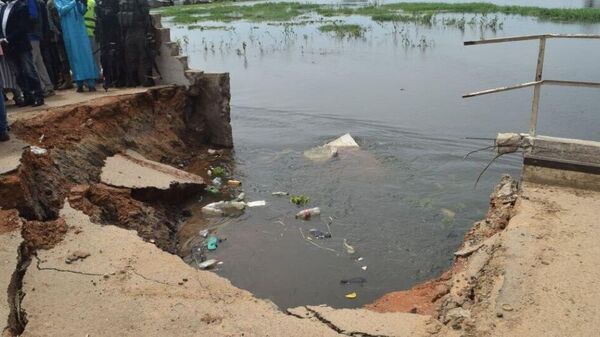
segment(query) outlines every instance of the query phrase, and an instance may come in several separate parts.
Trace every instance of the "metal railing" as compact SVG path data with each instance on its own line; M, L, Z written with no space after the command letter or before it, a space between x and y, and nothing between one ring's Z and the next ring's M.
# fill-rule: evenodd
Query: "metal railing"
M474 41L464 41L465 46L485 44L532 40L539 40L539 47L536 71L534 81L515 85L496 88L465 94L463 98L473 97L488 94L518 89L534 86L534 90L532 99L531 116L529 135L534 137L536 134L541 86L546 85L567 86L600 88L600 83L594 82L569 81L559 80L546 80L542 79L546 41L548 39L554 38L571 39L600 39L600 35L590 34L545 34L541 35L531 35L497 38Z

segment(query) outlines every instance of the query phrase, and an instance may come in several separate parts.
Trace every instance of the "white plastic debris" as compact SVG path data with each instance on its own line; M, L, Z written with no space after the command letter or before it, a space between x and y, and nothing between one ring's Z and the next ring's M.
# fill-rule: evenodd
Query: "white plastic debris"
M204 238L206 238L208 236L209 232L209 231L205 229L206 230L201 230L199 233L200 236Z
M309 220L312 216L315 216L320 215L321 212L319 207L313 207L315 208L305 209L297 213L296 216L297 219Z
M361 269L365 271L367 270L367 266L362 266Z
M241 192L243 193L241 193L236 197L236 201L243 201L245 198L245 193Z
M210 268L216 264L217 264L218 261L214 259L210 259L198 264L198 267L201 269L206 269Z
M348 244L347 239L343 239L343 244L348 254L354 254L355 252L355 248L352 246Z
M255 207L259 207L266 206L266 202L265 200L262 200L258 201L254 201L248 202L246 203L247 207L251 207L249 208Z
M312 160L317 161L326 160L334 157L338 155L338 149L343 148L359 148L359 146L353 138L349 133L347 133L336 139L324 145L313 148L304 152L304 156Z
M326 144L325 146L333 147L337 148L342 147L351 147L358 148L359 146L353 138L348 132L340 137Z
M207 205L202 208L202 213L206 215L219 216L225 216L238 214L245 209L246 205L244 202L232 201L218 201L220 202L215 202Z
M213 155L217 154L217 150L213 149L208 149L208 151L207 151L209 155Z
M47 153L47 150L43 148L35 146L31 146L30 149L31 152L36 155L43 155Z
M363 257L360 257L356 260L358 261L362 261L363 259Z
M212 185L218 188L220 188L222 185L222 179L219 177L217 177L212 180Z
M277 192L272 192L272 195L275 196L286 196L290 194L287 192L279 191Z

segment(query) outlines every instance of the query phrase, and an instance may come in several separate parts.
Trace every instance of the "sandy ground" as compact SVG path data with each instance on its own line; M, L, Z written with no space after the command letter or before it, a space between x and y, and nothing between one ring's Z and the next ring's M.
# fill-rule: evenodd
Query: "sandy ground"
M22 224L15 211L8 211L0 210L0 289L4 289L0 294L0 332L3 330L10 313L9 296L9 288L14 271L17 267L18 257L18 250L22 240L19 229Z
M594 336L600 332L600 269L596 266L600 258L600 227L597 222L600 206L600 193L554 187L527 185L523 188L523 196L517 205L515 214L506 230L499 234L497 246L482 275L478 277L476 295L481 297L471 310L473 327L468 329L470 336Z

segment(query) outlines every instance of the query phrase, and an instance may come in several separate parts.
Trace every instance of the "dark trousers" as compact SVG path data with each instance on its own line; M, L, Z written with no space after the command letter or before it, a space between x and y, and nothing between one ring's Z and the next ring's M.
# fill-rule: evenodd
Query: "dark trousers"
M6 111L4 97L0 97L0 135L4 134L7 132L8 124Z
M15 71L17 83L22 91L26 101L31 101L35 99L43 99L43 93L37 72L36 71L33 60L32 51L28 51L19 53L11 53L6 55L9 63Z
M148 51L146 48L146 34L144 29L132 28L125 33L124 50L125 48L126 80L127 86L133 87L141 84L146 86L153 85L153 81L150 77L152 74L152 65L148 55Z

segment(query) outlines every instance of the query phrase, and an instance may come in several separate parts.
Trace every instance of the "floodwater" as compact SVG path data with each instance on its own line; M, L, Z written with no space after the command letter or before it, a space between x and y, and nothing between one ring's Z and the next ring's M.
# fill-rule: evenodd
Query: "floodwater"
M600 25L564 24L539 21L531 18L499 16L503 29L482 29L478 24L461 29L444 25L378 24L365 17L350 17L343 20L368 27L363 38L340 38L318 31L318 24L289 26L249 23L206 23L234 28L227 30L195 30L172 26L172 38L180 38L193 67L209 72L231 72L232 118L235 144L235 177L242 181L248 200L267 200L268 206L249 209L239 218L211 220L225 240L211 256L224 262L215 272L260 297L271 299L282 308L324 303L337 307L356 307L372 301L390 291L401 290L437 276L451 265L452 255L473 223L485 215L491 190L504 172L517 176L520 171L520 155L505 156L496 160L474 189L476 178L494 156L492 151L479 152L464 160L468 152L491 145L492 141L465 139L469 137L494 138L497 132L524 132L528 130L531 88L462 100L463 93L533 80L537 53L536 41L464 47L462 41L491 37L545 33L600 33ZM600 97L594 89L543 87L538 130L540 134L600 140L600 119L597 115ZM588 81L600 81L600 40L550 40L546 51L545 78ZM361 146L360 150L341 152L338 158L323 162L312 162L303 156L304 151L338 137L349 131ZM298 209L285 198L270 195L275 190L310 196L310 206L320 206L323 215L306 222L293 218ZM309 241L304 238L313 227L325 232L331 216L331 239ZM339 280L362 276L368 281L362 285L341 285ZM539 2L582 7L585 1L543 1ZM343 295L355 290L359 298L349 301ZM348 255L344 239L357 251Z

